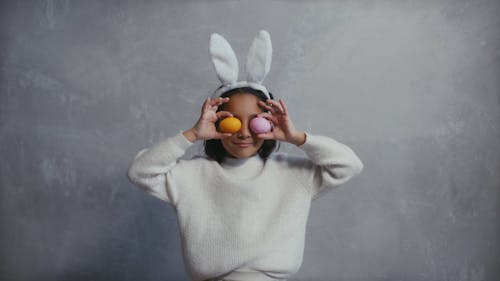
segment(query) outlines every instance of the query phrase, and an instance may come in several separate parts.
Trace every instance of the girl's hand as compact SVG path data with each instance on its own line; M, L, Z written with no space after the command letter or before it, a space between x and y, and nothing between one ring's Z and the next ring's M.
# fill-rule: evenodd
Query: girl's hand
M232 135L231 133L222 133L217 131L215 124L217 120L227 117L233 116L230 112L226 111L222 111L216 112L219 105L229 101L229 97L222 98L220 97L213 99L209 97L205 100L201 110L201 115L195 126L191 129L194 134L198 140L220 139L228 137Z
M279 103L273 100L269 99L265 101L259 101L259 105L270 111L270 113L265 112L258 114L259 117L263 117L267 119L272 122L273 128L271 132L265 133L257 134L258 137L264 139L274 139L292 143L296 145L300 145L304 143L306 137L304 132L299 131L294 127L287 109L282 99L279 100Z

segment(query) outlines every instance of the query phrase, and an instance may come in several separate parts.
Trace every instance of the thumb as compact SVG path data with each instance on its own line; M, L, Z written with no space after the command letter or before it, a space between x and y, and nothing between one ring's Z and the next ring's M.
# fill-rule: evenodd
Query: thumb
M267 132L269 133L263 133L257 134L258 138L265 139L263 140L269 139L273 139L274 135L272 132Z
M220 119L227 117L231 117L234 115L230 112L226 111L220 111L216 113L217 118Z
M225 133L217 132L215 137L218 139L224 139L231 136L233 135L230 133Z

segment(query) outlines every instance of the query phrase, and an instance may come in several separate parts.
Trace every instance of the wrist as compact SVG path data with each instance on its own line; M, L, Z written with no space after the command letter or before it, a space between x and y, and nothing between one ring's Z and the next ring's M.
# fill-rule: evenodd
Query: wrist
M184 135L186 139L193 143L198 140L198 138L196 134L193 129L193 128L190 129L186 131L183 131L183 135Z
M297 146L299 146L305 143L306 139L306 135L305 132L297 132L292 138L292 140L290 142Z

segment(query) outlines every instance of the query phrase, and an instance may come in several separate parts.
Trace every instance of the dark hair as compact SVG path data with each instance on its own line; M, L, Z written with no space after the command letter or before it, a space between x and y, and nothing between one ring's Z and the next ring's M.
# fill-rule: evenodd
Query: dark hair
M227 152L224 148L220 139L212 139L204 141L204 147L206 155L211 158L215 160L220 164L224 158L229 156ZM262 91L258 90L248 87L241 87L239 88L232 89L220 95L220 97L228 97L232 95L242 93L251 94L256 96L265 102L268 99ZM259 156L263 159L267 159L272 152L279 149L280 145L278 141L268 139L270 140L264 140L264 142L261 146L258 151ZM223 105L222 104L217 110L217 113L223 109ZM273 94L269 92L270 98L274 100Z

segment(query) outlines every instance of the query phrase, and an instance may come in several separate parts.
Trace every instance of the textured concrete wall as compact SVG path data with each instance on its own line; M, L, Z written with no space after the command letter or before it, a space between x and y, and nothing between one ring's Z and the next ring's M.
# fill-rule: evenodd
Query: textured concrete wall
M273 93L287 103L295 125L302 130L329 136L350 145L365 163L363 174L314 202L310 215L304 259L301 269L292 280L343 280L347 281L400 280L443 280L464 281L498 280L500 259L500 141L500 2L492 0L464 1L163 1L1 1L0 12L0 280L189 280L183 267L177 223L173 208L135 188L124 175L136 151L194 125L204 98L219 85L208 58L208 39L211 32L221 32L231 43L242 63L251 40L260 28L271 32L274 50L273 64L265 83ZM281 150L301 155L295 147L283 143ZM201 152L201 145L196 145L185 157Z

